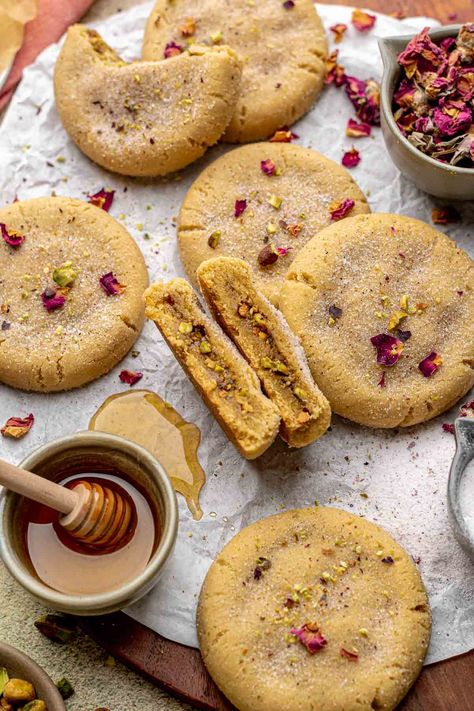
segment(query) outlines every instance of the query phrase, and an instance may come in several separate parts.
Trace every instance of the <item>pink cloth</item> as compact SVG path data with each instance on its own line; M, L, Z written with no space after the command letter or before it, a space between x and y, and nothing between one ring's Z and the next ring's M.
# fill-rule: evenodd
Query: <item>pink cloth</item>
M34 61L38 54L47 46L57 41L69 26L80 19L94 2L94 0L39 0L38 16L26 25L23 44L16 56L8 78L0 93L0 110L6 106L22 76L23 69Z

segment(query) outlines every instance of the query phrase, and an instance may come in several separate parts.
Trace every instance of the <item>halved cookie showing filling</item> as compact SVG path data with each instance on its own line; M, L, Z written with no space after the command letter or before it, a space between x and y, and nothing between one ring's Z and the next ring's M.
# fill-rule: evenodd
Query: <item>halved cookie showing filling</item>
M282 419L280 429L281 436L290 446L301 447L309 444L324 434L329 426L331 413L329 403L313 381L302 349L297 339L291 332L282 315L255 286L250 266L242 260L224 257L203 261L197 272L200 285L207 302L216 319L234 342L260 378L264 390L277 407Z
M184 279L176 278L166 283L154 283L145 292L146 316L154 321L178 361L229 438L245 458L250 459L258 457L271 445L278 432L280 418L276 406L262 393L257 376L219 328L202 310L192 287Z

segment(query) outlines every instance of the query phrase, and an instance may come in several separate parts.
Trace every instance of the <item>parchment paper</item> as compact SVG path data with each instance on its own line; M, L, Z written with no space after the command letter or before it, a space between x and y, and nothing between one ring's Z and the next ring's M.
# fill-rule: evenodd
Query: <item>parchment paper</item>
M203 519L195 523L180 498L180 531L175 553L161 581L149 595L126 612L168 638L196 646L194 617L196 601L204 575L217 552L240 528L264 516L289 508L321 503L341 507L380 523L408 549L419 565L430 594L434 620L430 663L474 648L474 568L453 538L446 513L446 481L454 449L454 437L441 431L441 421L452 421L456 410L423 426L397 431L374 431L334 417L332 432L305 450L290 451L279 440L257 462L246 462L235 452L152 325L148 322L136 346L140 353L138 358L127 357L113 372L87 387L67 393L50 395L26 394L0 385L0 421L34 412L37 422L23 441L0 441L0 456L16 462L45 441L87 427L91 415L108 395L126 389L117 378L122 367L145 372L139 387L154 389L204 432L199 456L208 478L202 497ZM51 194L82 197L105 186L117 190L111 214L125 224L143 251L153 280L183 273L176 253L174 219L186 190L206 164L228 148L218 147L175 179L150 181L126 179L107 173L86 159L67 138L54 107L51 71L59 48L52 46L27 70L0 130L0 186L3 202ZM373 210L398 212L429 221L434 202L398 173L385 150L379 128L371 137L354 141L363 158L352 174L368 196ZM342 91L328 87L312 112L296 125L300 145L312 146L337 162L352 142L343 135L347 119L355 114ZM379 15L373 32L360 34L351 26L339 48L347 72L363 78L381 77L381 63L376 43L377 36L414 32L432 22L420 18L401 21ZM152 4L147 3L95 26L126 59L139 58L143 28ZM448 227L447 232L474 256L472 203L461 206L462 222ZM337 21L350 23L350 8L320 5L319 10L327 27Z

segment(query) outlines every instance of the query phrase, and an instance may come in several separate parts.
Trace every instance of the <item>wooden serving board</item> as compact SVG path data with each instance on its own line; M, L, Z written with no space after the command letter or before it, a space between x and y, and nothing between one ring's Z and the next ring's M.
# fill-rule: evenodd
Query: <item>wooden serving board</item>
M215 685L207 673L198 650L168 640L122 613L94 618L78 618L78 625L112 655L167 691L197 708L209 711L231 711L235 708L228 702ZM399 707L399 711L474 711L474 651L469 653L426 667L408 695ZM399 11L407 16L423 15L436 18L444 24L474 21L474 0L388 0L355 0L354 5L390 14ZM337 0L324 0L331 4L342 4Z

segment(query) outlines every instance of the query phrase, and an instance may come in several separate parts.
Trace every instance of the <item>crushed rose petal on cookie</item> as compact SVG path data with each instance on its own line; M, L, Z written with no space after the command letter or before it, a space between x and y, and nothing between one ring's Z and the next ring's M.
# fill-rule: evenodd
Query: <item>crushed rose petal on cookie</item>
M344 167L349 168L355 167L359 164L360 160L360 155L358 150L353 147L347 151L343 154L341 162Z
M459 417L474 417L474 400L473 400L469 402L468 402L461 406L459 413Z
M295 7L295 3L294 0L285 0L283 3L283 8L287 10L293 9Z
M325 60L326 75L324 80L326 84L333 84L337 87L344 85L346 80L345 68L337 62L339 50L335 49Z
M247 207L247 200L245 199L239 199L235 201L234 210L234 216L237 218L241 216L246 209Z
M126 287L119 283L113 272L109 272L100 277L99 282L101 287L108 296L117 295L121 294Z
M333 201L329 206L329 211L331 215L331 220L336 221L342 219L351 211L355 204L354 199L346 198L341 201Z
M269 140L271 142L275 142L290 143L294 139L298 139L299 135L291 131L287 126L283 126L283 127L277 130L274 134Z
M291 246L287 246L289 247L276 247L276 250L279 256L282 257L287 256L288 254L291 250L292 249Z
M18 439L26 435L32 427L34 423L34 417L31 412L26 418L22 418L12 417L7 420L4 426L0 431L3 436Z
M386 386L385 379L385 375L386 377L385 371L383 371L380 378L378 382L378 386L382 388L383 388Z
M16 248L20 246L25 240L25 236L19 233L14 230L8 230L5 223L0 223L0 227L3 240L10 246Z
M460 215L456 208L452 206L447 206L443 208L436 208L436 207L432 209L432 222L435 224L440 224L445 225L451 223L460 221Z
M387 556L383 558L382 558L381 562L387 564L393 564L394 562L394 560L392 556Z
M412 335L411 331L407 330L405 330L397 329L397 337L404 343L410 339Z
M404 343L399 339L393 336L386 334L379 334L370 338L370 341L377 351L377 363L382 365L391 366L396 364L400 357L404 347Z
M331 317L336 320L340 318L343 314L343 310L339 307L335 305L331 305L330 307L329 305L328 311Z
M361 80L353 76L345 75L345 88L346 94L353 105L357 116L365 123L376 125L380 125L380 85L373 79Z
M290 633L296 637L297 637L301 644L306 647L307 651L311 654L314 654L322 650L327 643L327 641L323 634L322 634L318 625L313 623L306 623L298 628L291 628Z
M358 652L354 650L349 650L341 646L340 651L340 655L350 661L355 662L358 660L359 656Z
M371 135L371 125L367 123L362 122L358 122L351 118L348 121L346 129L346 136L353 137L367 137Z
M264 174L270 177L271 176L275 174L276 170L276 166L274 162L270 159L264 159L266 160L262 160L260 164L261 170Z
M119 378L121 382L128 384L132 386L142 379L143 373L138 371L122 370L119 375Z
M437 44L429 37L429 28L425 28L410 41L397 58L402 71L402 78L394 93L393 111L395 120L402 133L413 146L422 152L442 162L469 168L474 168L474 128L472 100L474 96L474 59L472 49L474 30L474 23L462 26L457 37L447 37Z
M41 295L41 299L43 304L47 311L51 311L59 309L63 307L66 301L65 296L57 290L50 287L47 287Z
M334 35L334 39L335 43L340 43L342 40L344 35L348 28L347 24L343 23L336 23L329 28Z
M376 21L376 16L368 13L360 9L355 8L352 13L351 21L354 26L358 31L363 32L367 31L373 27Z
M112 205L115 193L115 190L111 190L103 188L96 193L88 195L88 202L102 209L108 213Z
M183 50L182 46L172 41L172 42L167 43L165 47L164 54L165 59L182 54Z
M436 373L439 368L443 362L441 357L434 350L430 354L419 363L418 367L424 377L429 377Z

